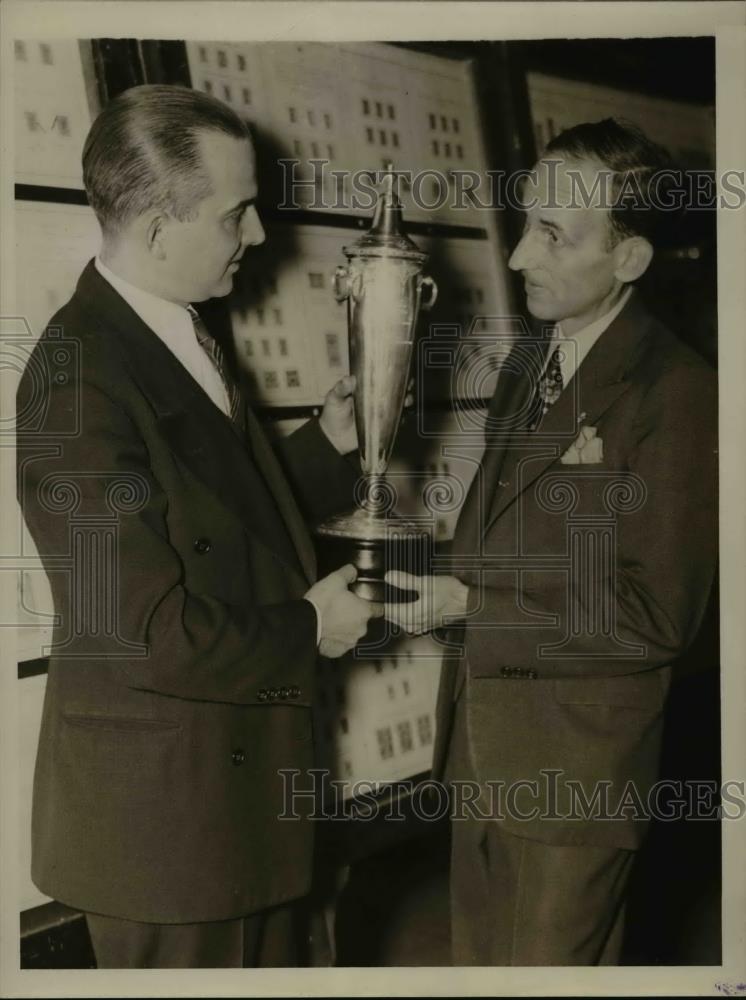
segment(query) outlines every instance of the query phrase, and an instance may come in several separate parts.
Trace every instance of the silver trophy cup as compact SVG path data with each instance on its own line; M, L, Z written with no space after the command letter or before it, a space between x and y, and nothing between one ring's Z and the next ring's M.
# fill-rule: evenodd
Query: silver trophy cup
M345 542L359 574L351 589L368 600L383 601L385 593L384 576L390 561L388 555L403 544L422 544L430 532L395 512L396 491L385 477L405 401L419 308L428 309L434 304L438 291L432 279L422 274L427 257L402 231L402 211L396 190L396 175L388 163L379 194L371 229L360 240L342 248L349 263L338 266L335 278L335 297L346 301L351 371L357 378L354 403L362 471L355 499L358 507L328 520L317 528L320 536Z

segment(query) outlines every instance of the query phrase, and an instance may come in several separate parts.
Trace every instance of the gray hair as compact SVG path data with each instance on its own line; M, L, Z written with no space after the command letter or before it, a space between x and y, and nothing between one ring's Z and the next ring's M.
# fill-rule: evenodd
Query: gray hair
M651 140L639 127L624 119L608 118L597 122L578 124L560 133L548 143L543 155L559 154L579 159L595 159L612 173L611 244L631 236L642 236L655 247L666 241L681 214L660 208L660 199L667 190L675 187L675 163L666 149ZM630 188L624 189L625 180L635 182Z

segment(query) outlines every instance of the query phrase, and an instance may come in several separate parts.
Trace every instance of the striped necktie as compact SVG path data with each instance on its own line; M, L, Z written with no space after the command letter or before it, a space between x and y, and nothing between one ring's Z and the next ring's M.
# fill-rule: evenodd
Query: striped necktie
M562 348L559 344L554 349L544 370L537 382L531 406L530 417L527 428L530 432L537 430L547 412L560 396L564 386L561 368Z
M231 421L238 427L242 426L241 389L229 372L222 349L215 339L209 332L196 310L190 305L188 311L192 320L196 338L200 346L205 352L218 372L225 386L228 397Z

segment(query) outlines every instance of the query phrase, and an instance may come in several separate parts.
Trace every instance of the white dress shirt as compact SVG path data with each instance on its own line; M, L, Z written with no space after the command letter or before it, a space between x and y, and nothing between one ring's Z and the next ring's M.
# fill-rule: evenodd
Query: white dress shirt
M206 352L198 343L191 318L187 309L173 302L163 299L133 285L113 273L97 256L95 262L96 269L122 297L146 325L154 332L223 413L230 417L230 405L226 387L220 374Z
M600 336L611 324L625 306L632 292L632 286L629 286L614 307L601 317L567 338L563 333L559 322L555 327L550 344L549 357L557 346L565 345L560 363L563 380L563 389L568 385L589 352Z

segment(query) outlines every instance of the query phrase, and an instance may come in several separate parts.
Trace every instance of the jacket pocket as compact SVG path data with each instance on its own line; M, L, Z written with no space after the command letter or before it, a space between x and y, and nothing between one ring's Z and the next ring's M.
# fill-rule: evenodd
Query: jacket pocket
M143 718L119 716L110 716L65 712L62 719L70 726L81 729L128 734L139 733L163 733L180 730L181 726L178 722L148 718Z
M595 677L558 679L553 682L555 700L561 704L608 706L643 709L660 709L665 701L667 688L666 679L660 671L655 670L642 673L610 677Z

